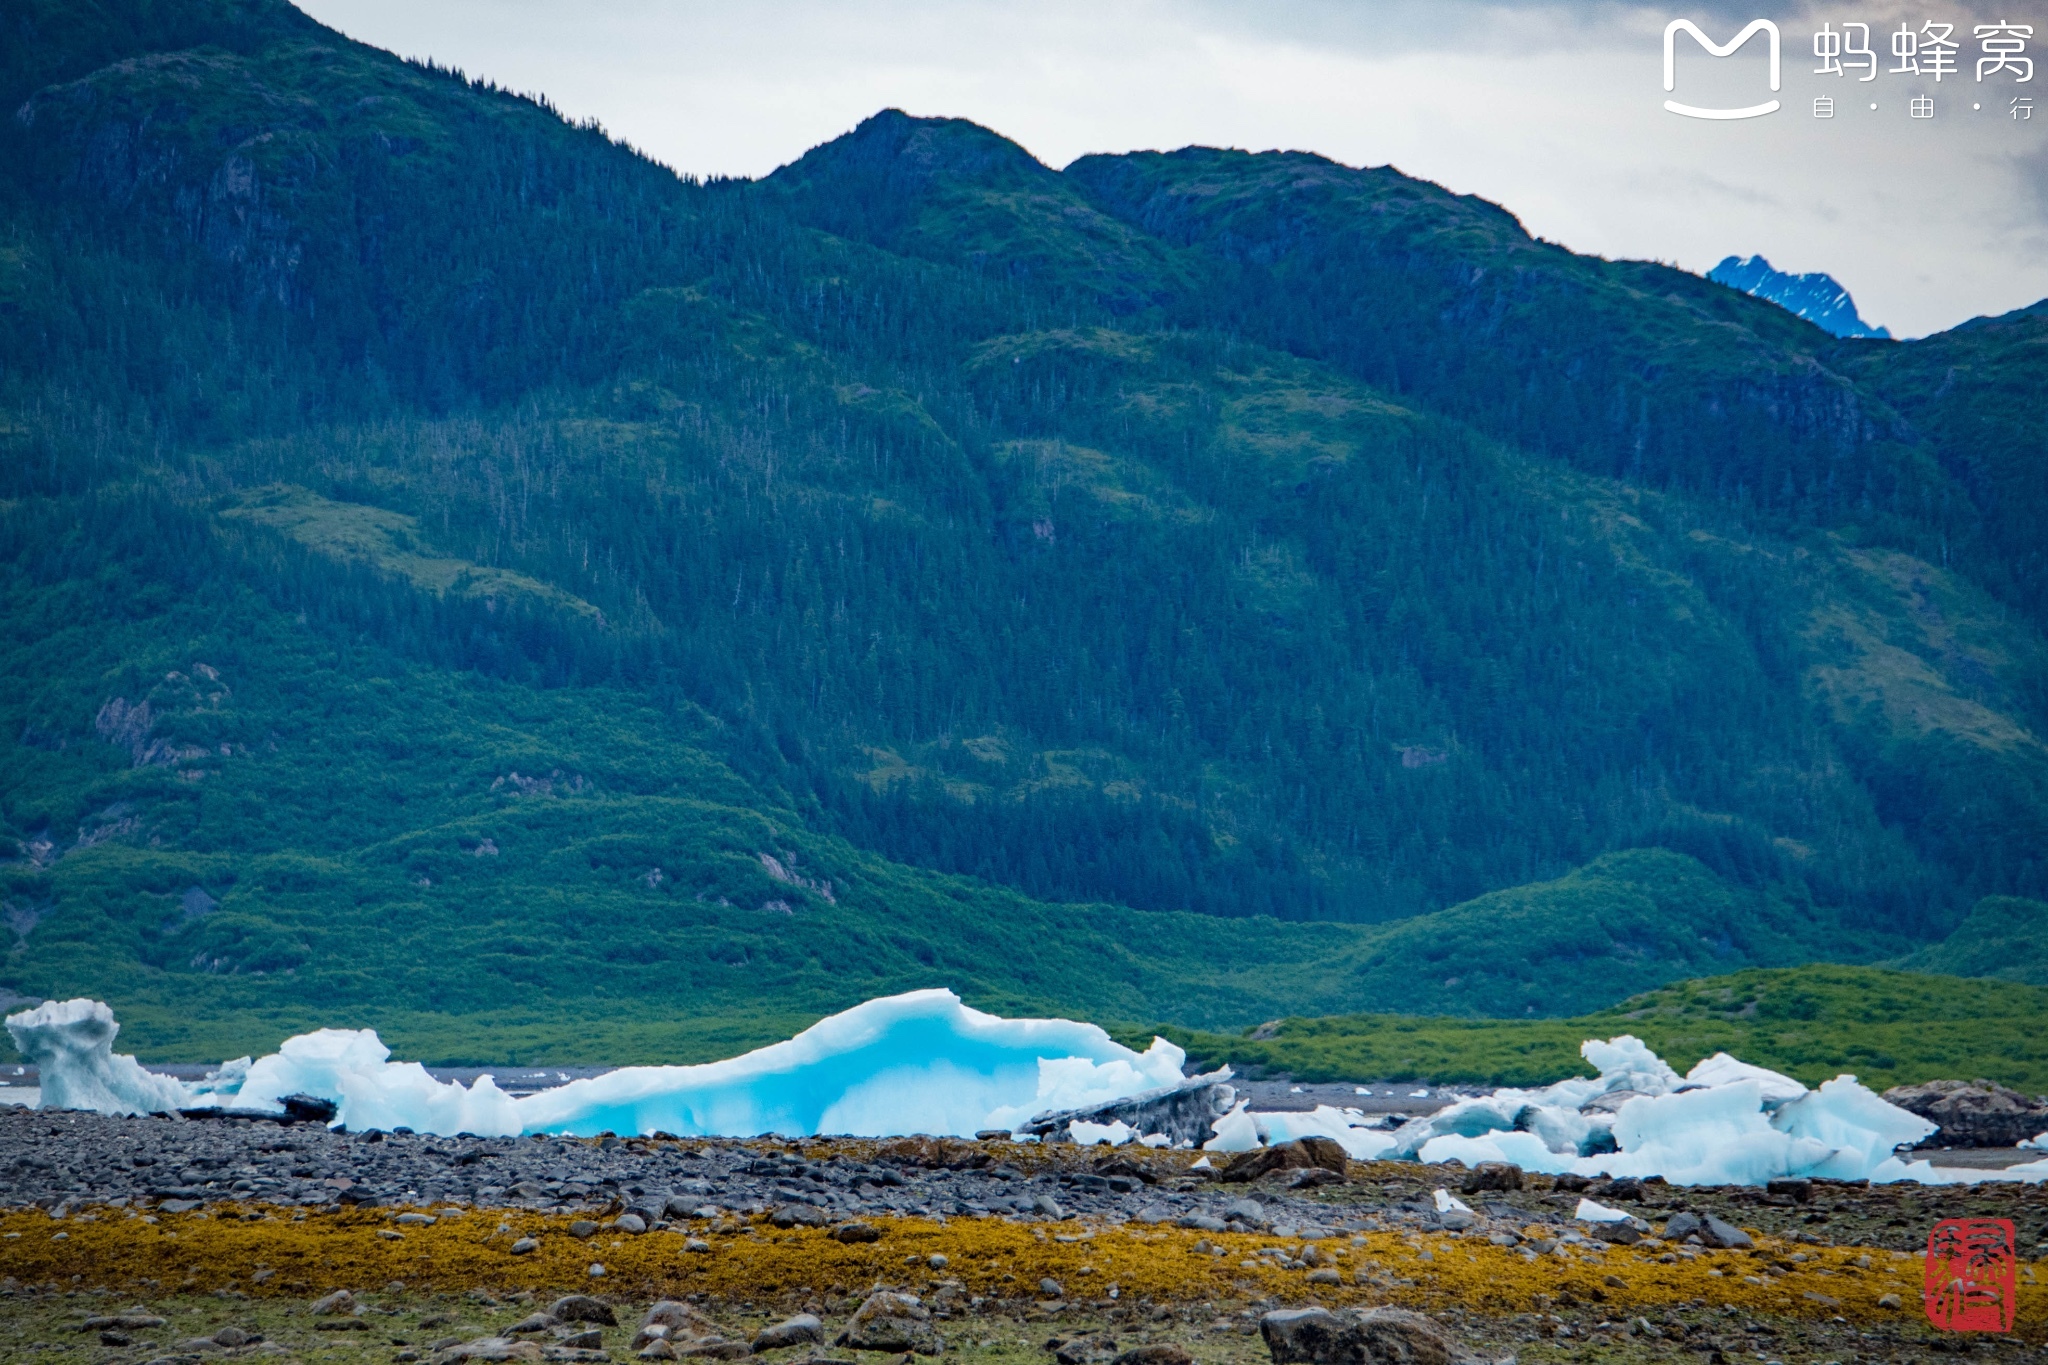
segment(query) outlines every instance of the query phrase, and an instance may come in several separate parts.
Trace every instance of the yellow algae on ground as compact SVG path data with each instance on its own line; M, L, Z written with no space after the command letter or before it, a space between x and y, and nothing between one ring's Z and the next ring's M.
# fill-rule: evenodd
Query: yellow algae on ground
M952 1279L968 1294L1013 1301L1040 1298L1040 1280L1055 1279L1070 1300L1274 1300L1291 1303L1390 1303L1508 1314L1575 1300L1623 1313L1693 1303L1865 1323L1918 1318L1919 1259L1861 1247L1814 1248L1764 1239L1756 1252L1706 1252L1686 1259L1656 1247L1536 1256L1478 1239L1436 1234L1377 1232L1315 1243L1322 1276L1280 1265L1304 1245L1264 1236L1202 1233L1177 1228L1012 1222L1000 1219L870 1219L881 1240L845 1245L820 1228L774 1229L764 1221L697 1230L710 1251L690 1251L678 1233L570 1235L568 1218L511 1210L473 1210L400 1225L395 1208L309 1214L291 1209L250 1208L236 1213L141 1215L111 1208L59 1220L35 1211L0 1214L0 1274L28 1284L288 1296L401 1281L414 1290L549 1290L592 1286L591 1265L604 1266L604 1292L643 1297L701 1292L743 1302L789 1294L861 1293L878 1283L925 1290ZM2019 1321L2048 1318L2048 1286L2022 1276ZM535 1239L537 1250L512 1253L521 1238ZM1899 1295L1900 1308L1879 1306L1885 1294Z

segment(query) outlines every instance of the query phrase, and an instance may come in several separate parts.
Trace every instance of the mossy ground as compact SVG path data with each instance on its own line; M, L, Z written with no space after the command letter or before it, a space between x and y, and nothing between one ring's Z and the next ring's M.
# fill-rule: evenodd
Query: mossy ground
M942 1306L949 1351L977 1360L1040 1359L1045 1338L1103 1331L1123 1341L1178 1340L1216 1364L1266 1358L1251 1325L1265 1307L1393 1303L1438 1315L1475 1346L1518 1351L1522 1359L1656 1358L1698 1340L1757 1342L1763 1352L1846 1360L1853 1341L1913 1352L1937 1339L1920 1316L1920 1259L1878 1247L1805 1245L1763 1234L1756 1253L1708 1252L1681 1259L1662 1246L1530 1259L1519 1250L1441 1233L1382 1231L1317 1244L1344 1283L1323 1285L1258 1255L1278 1238L1155 1227L1013 1222L1000 1219L878 1219L879 1242L844 1245L820 1229L776 1229L763 1220L730 1219L693 1227L711 1251L690 1253L677 1233L570 1235L568 1219L515 1210L438 1211L434 1224L398 1224L399 1208L336 1212L219 1204L211 1213L163 1214L100 1207L59 1220L35 1210L0 1214L0 1270L13 1296L0 1301L0 1356L28 1360L38 1348L110 1361L145 1360L230 1323L265 1335L269 1353L336 1362L379 1360L499 1329L562 1291L594 1292L618 1302L622 1326L606 1343L622 1354L635 1314L654 1297L692 1297L737 1335L793 1310L815 1311L833 1324L877 1283L907 1288ZM2022 1266L2016 1346L2048 1347L2048 1285L2035 1262ZM78 1329L88 1316L144 1306L169 1320L122 1347ZM317 1331L310 1301L338 1287L363 1295L369 1331ZM1039 1283L1048 1277L1064 1287L1064 1300L1049 1303ZM539 1250L513 1255L517 1238L536 1237Z

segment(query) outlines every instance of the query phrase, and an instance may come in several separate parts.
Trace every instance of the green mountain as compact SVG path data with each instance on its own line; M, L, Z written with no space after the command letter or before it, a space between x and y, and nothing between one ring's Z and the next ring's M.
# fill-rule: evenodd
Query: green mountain
M2048 987L2048 903L2015 897L1988 897L1978 903L1945 940L1915 950L1895 964L1906 970L1969 977L1987 977Z
M1505 210L1386 170L1200 148L1045 166L986 128L884 112L758 183L683 179L540 102L351 42L276 0L0 0L0 415L0 899L0 989L113 998L151 1048L211 1056L310 1022L376 1021L422 1055L705 1056L884 990L950 983L978 1003L1215 1029L1301 1011L1570 1015L1703 971L1896 957L1942 939L1985 897L2048 897L2048 660L2038 559L2040 314L2013 315L1914 343L1840 342L1774 306L1663 266L1585 258L1530 238Z

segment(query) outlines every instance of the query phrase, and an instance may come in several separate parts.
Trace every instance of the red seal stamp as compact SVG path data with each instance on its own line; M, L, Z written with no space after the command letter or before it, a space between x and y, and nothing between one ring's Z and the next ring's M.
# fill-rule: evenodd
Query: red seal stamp
M2010 1332L2015 1321L2017 1270L2015 1224L2001 1218L1942 1219L1930 1232L1925 1263L1923 1296L1926 1315L1935 1328L1947 1331Z

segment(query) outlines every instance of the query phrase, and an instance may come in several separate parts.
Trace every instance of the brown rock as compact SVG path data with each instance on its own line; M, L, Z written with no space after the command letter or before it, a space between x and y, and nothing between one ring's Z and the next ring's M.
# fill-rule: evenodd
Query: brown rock
M960 1139L928 1137L897 1138L881 1145L876 1152L878 1159L903 1164L913 1164L934 1168L965 1169L978 1168L991 1164L993 1157L980 1144Z
M1460 1191L1467 1194L1497 1191L1518 1191L1524 1188L1524 1173L1519 1166L1501 1162L1483 1162L1466 1174Z
M1275 1172L1316 1168L1325 1169L1348 1179L1349 1169L1348 1155L1340 1144L1326 1137L1311 1136L1245 1153L1231 1161L1222 1171L1221 1178L1226 1181L1249 1182Z
M1922 1144L1953 1147L2011 1147L2048 1129L2048 1099L2030 1098L2019 1092L1982 1079L1974 1081L1940 1080L1889 1089L1881 1097L1888 1102L1940 1125L1939 1131Z

